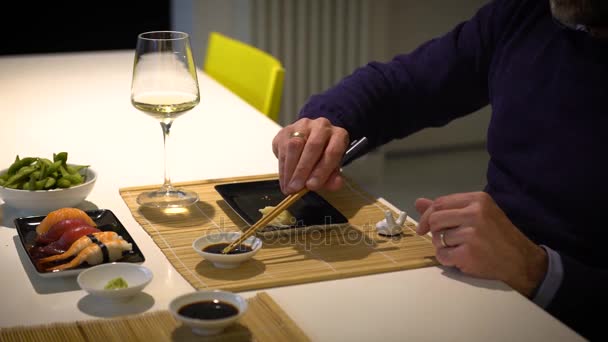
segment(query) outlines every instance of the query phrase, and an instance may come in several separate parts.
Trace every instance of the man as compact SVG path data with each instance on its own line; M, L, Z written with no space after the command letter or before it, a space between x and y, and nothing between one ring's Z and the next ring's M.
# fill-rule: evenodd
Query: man
M604 328L598 322L607 303L608 277L603 251L608 223L604 216L608 201L608 163L604 163L607 145L604 139L608 121L608 0L497 0L486 5L470 20L461 24L445 35L424 44L410 54L397 56L389 63L371 63L359 69L326 92L312 97L302 109L299 120L281 130L273 142L273 149L279 160L280 185L285 193L292 193L305 186L312 190L325 189L336 190L342 185L338 164L349 141L366 135L374 147L431 126L440 126L489 104L493 111L487 145L490 157L487 174L488 183L484 192L449 194L433 200L422 198L414 203L421 215L417 232L421 234L432 233L438 261L444 265L453 266L470 275L503 281L588 338L605 338Z

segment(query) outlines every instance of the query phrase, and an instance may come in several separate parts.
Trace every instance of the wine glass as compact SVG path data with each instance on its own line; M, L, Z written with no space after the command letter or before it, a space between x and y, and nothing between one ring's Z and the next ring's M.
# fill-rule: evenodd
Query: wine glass
M184 207L196 203L198 199L198 193L173 187L169 176L168 146L171 127L175 119L196 106L200 102L200 97L195 64L193 58L188 33L173 31L155 31L138 34L133 71L133 76L131 92L131 102L134 107L160 121L163 133L164 143L164 183L158 190L140 193L136 201L142 206L156 208Z

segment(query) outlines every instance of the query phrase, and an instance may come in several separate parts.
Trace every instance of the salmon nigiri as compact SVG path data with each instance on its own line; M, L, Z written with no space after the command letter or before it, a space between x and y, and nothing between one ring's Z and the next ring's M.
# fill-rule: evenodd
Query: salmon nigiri
M96 227L96 223L82 210L77 208L61 208L50 213L43 219L36 229L37 234L41 235L47 232L52 226L61 221L69 219L83 219L88 226Z

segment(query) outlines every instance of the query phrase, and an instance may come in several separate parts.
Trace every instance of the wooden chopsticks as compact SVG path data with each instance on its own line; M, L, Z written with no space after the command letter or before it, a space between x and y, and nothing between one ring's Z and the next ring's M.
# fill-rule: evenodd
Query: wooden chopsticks
M296 193L289 195L283 200L274 208L266 215L265 215L236 240L222 250L222 254L226 254L236 247L244 242L248 238L252 235L259 229L268 225L272 220L298 200L308 192L308 188L304 188Z
M241 245L244 241L255 233L259 229L267 225L282 212L292 205L309 191L306 187L305 187L296 193L289 195L267 214L255 223L237 239L222 250L222 254L226 254L239 245ZM341 163L342 166L351 161L367 144L367 137L362 138L351 143L344 156Z

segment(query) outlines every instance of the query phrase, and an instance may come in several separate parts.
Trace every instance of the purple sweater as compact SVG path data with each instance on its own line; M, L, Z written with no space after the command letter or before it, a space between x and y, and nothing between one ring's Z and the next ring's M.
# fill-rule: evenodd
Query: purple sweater
M428 127L440 126L489 104L493 112L488 132L487 147L491 158L488 165L486 190L520 230L535 242L558 252L563 266L563 278L557 292L547 307L549 312L588 338L606 337L606 331L598 320L608 305L608 273L603 250L608 243L608 219L604 217L608 204L608 163L603 162L608 145L603 139L608 133L608 42L593 38L589 34L564 27L552 19L548 0L497 0L486 5L472 18L445 35L424 44L410 54L400 55L387 63L371 63L357 70L334 87L321 94L313 96L301 111L300 117L327 117L333 124L346 128L353 139L366 135L374 147Z

